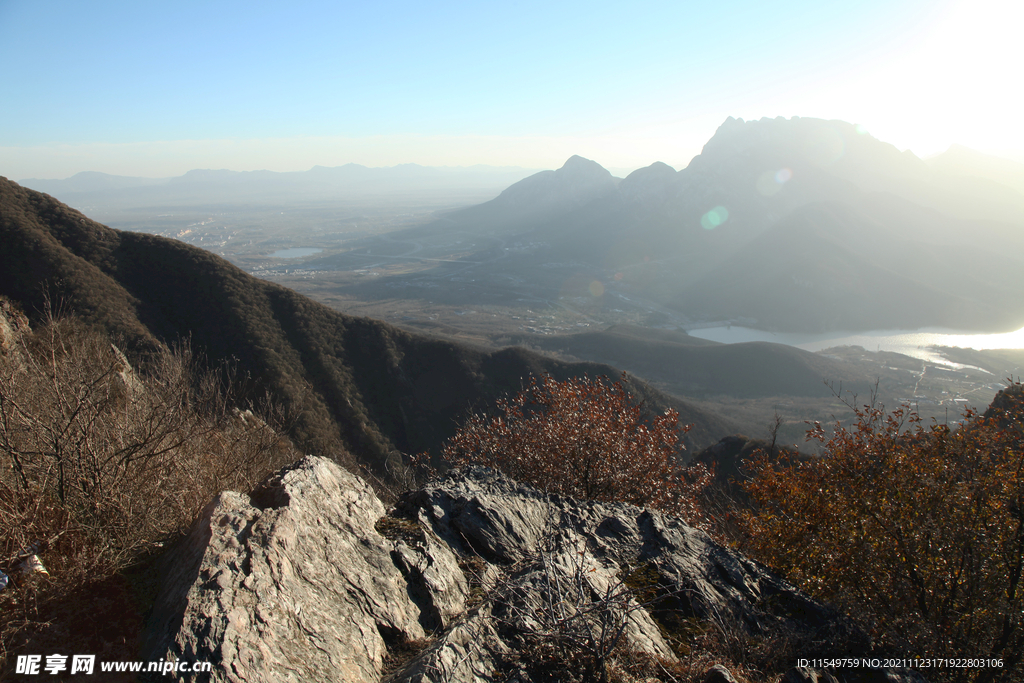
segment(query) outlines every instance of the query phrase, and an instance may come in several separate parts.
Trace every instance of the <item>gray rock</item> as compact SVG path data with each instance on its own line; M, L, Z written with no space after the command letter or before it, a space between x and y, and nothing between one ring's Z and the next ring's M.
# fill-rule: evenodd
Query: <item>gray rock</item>
M713 542L711 538L675 519L629 505L568 500L522 485L486 468L470 468L404 497L397 508L403 516L418 519L459 552L480 556L500 570L500 579L489 591L484 603L442 635L413 662L390 681L488 680L479 672L515 668L517 656L546 636L572 628L584 651L599 652L602 644L586 635L610 624L622 630L622 642L637 651L670 660L674 657L655 621L660 612L672 612L673 619L721 622L721 626L745 638L763 634L787 634L793 651L809 656L864 649L867 639L835 612L805 596L760 565ZM554 625L549 617L554 604L569 604L568 614L581 613L578 623ZM556 599L545 598L558 586Z
M408 592L421 611L420 620L422 626L429 632L446 628L451 625L452 620L464 613L470 593L469 582L459 566L457 557L448 546L441 541L431 529L427 528L420 533L420 538L411 544L403 540L397 540L391 555L395 565L399 568L408 585Z
M386 512L367 484L325 459L308 457L264 482L251 497L229 492L219 495L206 509L180 548L171 555L163 590L156 603L147 634L149 657L213 662L215 681L377 681L388 649L385 639L417 639L426 635L419 621L420 611L409 596L405 579L391 560L392 545L374 530L374 524Z
M719 664L712 667L705 673L704 683L737 683L728 668Z

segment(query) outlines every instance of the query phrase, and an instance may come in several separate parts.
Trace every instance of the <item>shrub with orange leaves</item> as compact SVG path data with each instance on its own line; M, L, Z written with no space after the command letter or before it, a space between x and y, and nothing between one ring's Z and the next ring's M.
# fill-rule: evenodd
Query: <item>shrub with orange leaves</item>
M619 501L655 508L684 517L690 524L703 525L704 521L696 495L711 482L710 472L704 466L685 468L679 463L680 435L691 427L678 427L678 412L670 410L645 422L642 405L635 403L620 381L611 382L606 378L572 378L560 383L547 374L539 380L531 376L530 386L513 397L497 401L498 416L475 415L444 445L443 456L452 465L480 464L498 469L512 477L560 495L604 501Z
M1004 391L984 417L969 411L956 432L943 425L924 426L908 405L889 413L873 405L856 408L856 422L848 428L838 423L830 435L819 423L807 434L824 445L820 458L781 457L773 461L763 453L747 465L755 476L744 485L755 506L744 518L748 550L813 594L837 603L859 616L883 643L902 656L979 658L988 662L980 668L929 670L930 680L1019 681L1024 643L1024 586L1021 579L1024 566L1024 396L1020 383Z

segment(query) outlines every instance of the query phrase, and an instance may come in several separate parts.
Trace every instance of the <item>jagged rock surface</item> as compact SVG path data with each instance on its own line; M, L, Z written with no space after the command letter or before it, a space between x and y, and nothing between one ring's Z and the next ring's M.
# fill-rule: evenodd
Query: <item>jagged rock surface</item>
M388 651L385 639L415 639L424 637L417 607L408 594L405 580L391 559L392 545L373 529L386 510L366 484L326 459L309 457L279 472L248 497L232 492L222 493L208 506L174 556L148 629L150 657L214 662L213 681L376 681Z
M324 458L308 457L267 480L250 496L224 492L210 504L180 549L174 553L148 631L149 656L214 662L213 681L387 681L412 683L532 680L531 658L557 630L563 640L591 650L611 645L615 633L636 652L670 661L676 657L665 637L664 618L670 611L675 622L714 622L750 636L784 634L803 657L862 650L868 645L839 615L801 594L761 566L725 548L680 521L629 505L582 502L547 494L481 467L466 470L405 496L390 516L364 483Z
M655 621L661 611L673 611L675 620L713 621L751 636L783 634L804 653L850 651L867 648L866 639L835 613L794 589L760 565L715 543L705 534L676 519L629 505L578 501L544 493L484 468L471 468L407 496L398 504L397 513L416 520L465 556L477 556L501 572L496 581L483 580L490 592L488 598L423 652L407 669L389 679L396 682L491 681L489 673L516 663L517 654L532 646L531 636L552 630L543 620L545 595L554 585L571 586L584 579L585 600L566 587L558 597L581 609L591 599L610 596L618 590L632 594L630 601L612 600L614 613L607 618L624 621L624 641L634 649L669 661L675 658ZM647 605L639 605L635 600L648 590L661 597ZM519 662L518 680L529 680L526 666Z

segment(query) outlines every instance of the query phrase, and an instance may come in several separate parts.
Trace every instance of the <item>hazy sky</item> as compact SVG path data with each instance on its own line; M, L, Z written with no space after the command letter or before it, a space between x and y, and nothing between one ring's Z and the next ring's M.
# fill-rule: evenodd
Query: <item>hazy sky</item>
M956 143L1024 161L1024 127L1019 123L1024 45L1024 4L1017 0L937 0L646 2L387 2L142 1L0 0L0 176L62 178L87 169L125 175L169 176L194 168L305 170L316 164L518 165L534 168L556 168L571 154L582 154L612 169L632 169L660 160L683 168L727 116L753 118L798 115L840 119L862 124L876 137L926 157Z

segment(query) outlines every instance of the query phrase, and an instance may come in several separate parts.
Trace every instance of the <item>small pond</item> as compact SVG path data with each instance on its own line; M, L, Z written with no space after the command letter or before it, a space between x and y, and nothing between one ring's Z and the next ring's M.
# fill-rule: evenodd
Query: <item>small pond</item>
M289 248L276 251L269 255L269 258L290 259L311 256L322 252L324 250L317 248Z

